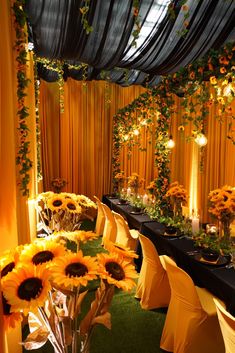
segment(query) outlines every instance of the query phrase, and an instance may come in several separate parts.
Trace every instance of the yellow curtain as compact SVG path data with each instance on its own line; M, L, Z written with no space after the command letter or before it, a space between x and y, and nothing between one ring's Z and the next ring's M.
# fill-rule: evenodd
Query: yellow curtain
M42 154L44 185L44 190L51 189L50 184L51 178L59 176L65 178L68 183L66 187L67 191L86 195L90 197L94 195L100 196L111 191L112 169L112 119L118 109L123 107L128 104L146 90L142 87L136 86L125 88L110 83L93 81L85 83L69 79L64 86L64 113L59 111L59 90L54 84L41 82L40 89L40 109L42 144Z
M41 80L40 87L40 100L39 109L40 118L41 142L41 158L43 181L43 190L51 190L51 181L52 179L60 176L59 161L60 129L60 118L59 95L59 87L57 83L51 83L47 84L45 81Z
M0 10L1 12L1 24L2 30L0 33L0 71L1 75L0 84L0 154L1 158L0 199L0 254L7 249L16 247L17 245L29 242L31 237L35 236L35 211L28 209L28 205L27 198L22 196L18 186L19 180L16 164L16 158L18 142L19 137L17 127L17 114L16 93L17 89L16 78L16 67L15 56L13 52L13 47L15 38L15 34L13 26L13 19L11 15L11 4L7 1L2 1ZM29 53L28 60L27 76L32 80L27 90L29 95L25 104L29 107L29 116L27 120L30 130L29 136L30 144L30 157L34 164L34 168L31 171L31 182L29 186L31 198L36 192L36 151L35 134L34 91L33 69L32 58ZM22 351L21 346L17 343L21 341L21 331L19 327L7 334L7 347L2 345L3 331L1 330L0 342L1 352L13 352L17 353ZM0 311L0 321L2 325L2 314ZM32 216L30 223L29 221L29 214Z

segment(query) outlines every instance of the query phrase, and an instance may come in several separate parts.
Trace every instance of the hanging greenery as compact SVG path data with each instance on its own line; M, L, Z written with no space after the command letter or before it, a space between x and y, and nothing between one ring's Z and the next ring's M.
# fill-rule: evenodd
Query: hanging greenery
M37 67L35 57L35 53L34 55L34 77L35 97L35 106L36 126L36 130L37 158L37 181L43 180L42 179L41 160L41 141L40 126L39 107L39 94L40 82L37 75Z
M29 190L28 185L30 181L30 176L29 172L32 167L32 162L29 156L30 152L30 141L28 140L29 130L27 123L27 119L29 115L28 111L29 109L25 104L25 99L27 95L26 90L31 80L27 78L26 70L27 66L27 53L26 49L27 41L26 20L26 16L23 10L23 8L25 1L23 0L18 0L14 2L12 8L13 8L14 24L16 36L15 44L14 48L16 53L17 71L17 97L18 107L17 112L18 120L19 142L19 146L17 154L16 161L17 165L19 165L20 183L20 188L24 196L29 196Z
M140 129L141 124L146 124L146 128L151 128L155 123L155 160L158 171L158 176L155 182L159 193L159 200L157 206L163 213L167 214L168 210L167 200L165 198L165 193L168 187L170 171L169 170L169 150L167 147L167 142L169 138L169 123L175 108L176 96L182 97L181 103L184 109L183 121L179 129L181 132L190 121L194 124L192 134L189 138L194 139L202 133L206 134L209 108L212 104L218 105L218 116L214 117L223 122L225 115L228 122L228 133L227 137L235 144L235 131L231 122L235 119L235 113L231 105L235 95L234 84L235 86L235 44L229 43L218 51L212 50L204 57L173 74L164 77L158 86L150 89L145 93L140 96L127 106L119 110L113 120L113 175L120 171L120 149L122 145L126 144L128 148L128 153L131 154L132 147L137 144L140 148L140 133L137 140L134 135L135 129ZM200 168L203 172L204 157L205 147L200 147ZM136 115L139 116L139 124L136 126ZM213 86L213 93L210 92Z

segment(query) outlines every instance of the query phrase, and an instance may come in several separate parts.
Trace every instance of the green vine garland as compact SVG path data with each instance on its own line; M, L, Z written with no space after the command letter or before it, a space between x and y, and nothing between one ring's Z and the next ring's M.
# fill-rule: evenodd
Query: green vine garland
M32 167L32 162L29 157L30 151L30 142L28 141L29 129L27 125L27 119L29 115L28 111L29 109L25 104L25 98L27 95L26 90L30 82L30 79L28 79L26 74L27 56L26 46L27 42L27 32L25 28L26 22L26 16L23 10L23 7L25 3L25 0L18 0L13 3L14 24L16 36L15 44L14 48L16 52L17 70L17 96L18 108L17 112L18 120L18 130L20 134L19 148L17 154L16 160L16 164L19 165L20 183L20 188L24 196L29 196L29 190L28 185L30 181L30 176L29 172Z
M234 86L235 80L235 47L234 43L229 43L218 51L212 50L203 58L184 68L173 74L164 77L158 86L149 90L140 96L127 106L118 111L113 120L113 180L116 173L120 172L120 149L123 144L127 144L130 153L133 146L137 144L140 145L140 139L136 140L132 137L135 124L136 114L141 116L140 123L144 120L149 127L154 122L155 116L153 112L156 107L159 113L156 123L155 135L156 139L155 161L158 168L158 176L155 182L159 191L159 202L157 206L167 215L168 207L165 195L169 182L169 151L166 147L166 143L168 138L169 124L174 109L175 101L175 94L183 97L181 104L184 107L185 113L183 117L182 130L191 120L194 127L194 135L189 138L195 138L198 134L206 132L207 124L207 120L210 105L215 104L219 106L217 119L223 123L223 113L231 114L226 119L230 121L228 125L228 133L227 137L235 144L235 133L232 127L232 122L235 118L231 105L235 95L233 90L230 95L226 96L221 91L220 86L230 83ZM201 171L203 171L204 147L200 148L200 165ZM214 88L213 97L210 92L211 84ZM145 116L150 113L145 120Z

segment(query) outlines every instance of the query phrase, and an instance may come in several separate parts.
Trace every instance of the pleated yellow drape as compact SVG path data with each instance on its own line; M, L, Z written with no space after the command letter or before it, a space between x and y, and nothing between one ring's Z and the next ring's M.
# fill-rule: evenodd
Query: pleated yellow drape
M1 19L0 46L0 148L1 168L0 187L1 191L0 196L0 254L7 249L16 247L17 245L29 242L31 237L35 236L35 213L33 209L28 208L27 198L22 196L18 186L20 180L18 176L16 164L16 157L19 139L17 128L17 113L16 93L17 89L16 78L16 64L13 49L15 35L11 13L10 2L2 0L0 10ZM27 76L32 80L27 90L28 94L26 104L29 108L29 116L27 120L30 131L29 135L30 145L30 157L34 164L33 168L30 172L31 181L29 187L31 198L36 192L36 162L35 123L33 65L32 57L29 53L28 60ZM21 340L21 329L18 327L7 334L7 345L3 344L3 331L1 328L0 341L1 353L19 353L23 351L19 343ZM0 312L0 322L3 323L2 312ZM31 216L31 221L28 220Z
M42 142L42 157L44 184L44 190L51 190L50 182L52 178L60 176L66 179L68 183L66 187L67 191L86 195L90 197L94 195L100 196L111 191L112 169L112 119L118 110L128 104L146 90L141 87L135 86L124 88L117 85L104 82L96 82L96 81L84 83L68 79L64 86L64 113L59 111L59 90L54 84L41 82L40 89L40 110ZM110 99L110 103L106 102Z
M41 141L41 160L43 180L43 190L51 190L51 180L56 177L60 176L59 162L60 154L59 156L60 134L60 118L59 95L59 88L57 83L53 83L47 84L45 81L41 80L40 87L40 102L39 109L40 119Z
M118 110L134 100L139 95L144 92L143 88L136 86L122 88L116 85L103 82L89 82L85 84L69 79L65 85L65 109L63 114L59 112L59 90L55 85L42 82L41 87L42 136L44 183L45 190L50 190L50 180L54 177L59 176L63 177L68 181L67 190L85 194L90 197L95 194L100 197L105 193L110 192L112 187L111 183L112 135L112 118ZM209 191L226 184L235 185L235 156L234 151L235 147L226 137L229 123L225 120L221 125L215 117L217 108L212 105L206 125L206 134L208 138L208 143L201 157L201 150L193 139L186 141L188 136L192 136L193 125L190 121L182 132L178 128L182 123L183 109L181 105L181 98L175 97L177 109L171 120L170 132L176 143L175 148L171 150L170 157L171 181L179 181L187 190L190 196L189 205L191 210L198 211L203 222L211 221L208 211L208 204L207 199ZM133 150L129 159L127 147L122 147L120 157L121 167L127 177L135 171L146 180L143 189L157 176L158 171L154 161L154 151L155 147L154 136L146 132L143 127L141 145L147 152L140 151L136 145ZM198 165L203 157L203 171L201 172ZM108 94L111 104L104 104Z

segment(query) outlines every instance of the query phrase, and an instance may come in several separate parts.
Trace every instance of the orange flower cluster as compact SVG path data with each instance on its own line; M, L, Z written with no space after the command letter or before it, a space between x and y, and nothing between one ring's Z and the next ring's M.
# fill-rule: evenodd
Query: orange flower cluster
M183 203L185 203L186 202L188 197L186 189L176 181L176 182L171 183L169 188L166 194L166 197L170 197L174 200L172 201L179 201Z
M152 194L156 193L157 189L157 186L154 180L153 181L152 180L148 186L147 185L147 190L148 190L150 194Z
M124 171L120 171L122 172L117 173L114 178L118 183L123 183L125 180L126 179L124 175Z
M132 175L128 177L128 185L129 187L138 188L142 186L144 182L144 179L140 177L137 173L132 173Z
M235 188L226 185L221 188L216 189L211 191L209 194L208 198L210 202L211 205L208 211L218 219L222 221L226 219L230 220L231 222L235 217Z

